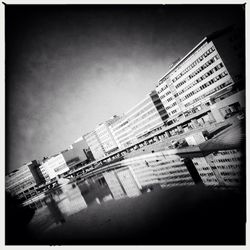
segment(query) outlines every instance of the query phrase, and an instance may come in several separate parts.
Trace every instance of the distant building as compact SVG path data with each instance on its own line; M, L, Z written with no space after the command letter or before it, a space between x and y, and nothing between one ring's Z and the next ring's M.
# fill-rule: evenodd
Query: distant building
M5 183L6 191L11 193L12 195L16 195L23 190L29 188L34 188L37 184L35 179L31 171L30 170L29 166L32 165L32 162L31 162L24 164L24 165L8 174L5 178Z
M68 167L64 158L62 154L59 154L50 158L46 161L43 163L43 167L49 176L50 179L56 178L58 176L68 171L69 171L69 167Z
M46 183L50 182L50 178L45 168L43 162L39 167L41 173L45 181L45 183Z
M98 125L95 130L97 136L106 154L108 154L118 149L118 146L111 131L109 126L116 122L120 117L116 116L113 117L113 118Z
M75 165L75 164L80 162L80 159L78 154L75 154L74 149L73 151L73 146L72 149L68 149L61 152L61 153L63 156L65 160L68 167L70 168ZM87 159L86 157L85 155L85 159ZM83 153L84 155L84 152Z
M86 141L82 136L76 140L72 145L72 148L75 155L78 156L81 162L86 162L93 161L94 159L93 155L90 150L89 146L88 146Z
M87 143L95 159L96 160L104 157L106 154L104 149L95 131L93 131L83 136Z
M61 152L65 160L67 165L70 169L72 168L76 168L77 166L77 165L86 163L94 160L94 158L91 152L89 147L88 147L87 143L83 137L80 137L67 149Z
M207 115L206 120L213 120L210 108L218 98L223 99L234 93L244 86L244 54L242 54L244 47L241 37L235 37L235 31L232 27L212 34L206 37L185 56L174 65L159 81L156 87L156 90L169 116L168 125L177 122L182 118L191 116L196 113ZM237 46L230 42L230 37L234 37L237 42ZM237 88L234 86L237 81ZM236 46L234 50L233 46Z
M153 91L149 94L141 101L127 112L118 120L114 123L110 125L111 132L113 134L119 148L123 148L132 144L136 142L146 135L154 130L159 128L163 126L167 120L168 116L162 103L156 91Z

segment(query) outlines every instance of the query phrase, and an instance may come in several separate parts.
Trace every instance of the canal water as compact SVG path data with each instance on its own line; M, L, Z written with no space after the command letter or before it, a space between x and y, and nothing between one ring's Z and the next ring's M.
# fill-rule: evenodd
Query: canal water
M223 150L205 154L198 152L194 148L192 152L187 152L180 155L175 154L175 150L170 150L147 154L135 157L111 164L93 172L86 177L86 174L80 181L74 181L62 178L58 180L59 186L47 192L41 203L43 206L37 209L28 227L34 232L40 233L61 225L71 218L71 216L85 209L90 209L94 206L102 206L102 204L111 200L117 200L127 198L134 198L148 192L153 192L158 189L176 186L187 186L199 184L217 187L235 187L239 186L241 178L242 155L239 150L235 149L231 150Z

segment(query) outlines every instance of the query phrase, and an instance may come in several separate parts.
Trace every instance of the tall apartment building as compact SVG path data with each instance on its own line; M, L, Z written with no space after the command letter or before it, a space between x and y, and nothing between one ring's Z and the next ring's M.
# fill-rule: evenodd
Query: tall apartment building
M155 90L149 94L141 101L127 112L118 120L114 123L110 125L110 128L119 148L123 148L132 144L136 142L141 138L153 130L158 128L164 125L168 117L164 107L158 95Z
M91 151L95 159L100 159L105 156L106 156L105 150L104 149L95 131L93 131L83 136Z
M235 70L229 71L228 68L233 68L232 63L232 59L230 60L227 58L235 58L231 55L236 53L231 50L222 50L221 47L228 43L226 34L231 34L231 29L227 29L220 32L217 32L205 38L186 55L180 60L176 62L164 76L159 81L156 87L156 90L169 116L168 123L169 125L176 122L185 117L202 110L209 111L210 104L211 106L215 98L225 96L232 93L235 82L238 76L238 83L244 79L239 77L239 72L245 71L244 70L239 60L233 63L233 65L237 63L238 75ZM242 43L239 47L241 52ZM233 78L231 74L231 73L233 71ZM241 76L245 74L240 73Z

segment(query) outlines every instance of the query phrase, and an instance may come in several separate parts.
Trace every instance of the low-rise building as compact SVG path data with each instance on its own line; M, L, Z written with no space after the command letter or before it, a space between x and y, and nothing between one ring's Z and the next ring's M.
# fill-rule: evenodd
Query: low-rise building
M95 159L96 160L105 157L106 155L105 151L95 131L93 131L83 136L91 151Z
M70 170L62 154L60 152L60 154L53 156L47 160L43 163L43 166L45 170L49 176L51 180L66 172Z
M98 125L95 130L97 136L106 154L108 154L118 149L118 146L111 131L109 126L119 119L119 117L118 116L114 116L114 117Z

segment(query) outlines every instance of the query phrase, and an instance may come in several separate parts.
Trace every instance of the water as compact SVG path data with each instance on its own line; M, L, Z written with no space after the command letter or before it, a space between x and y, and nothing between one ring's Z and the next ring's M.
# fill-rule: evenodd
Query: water
M117 200L127 198L134 198L148 192L153 192L158 189L176 186L188 186L198 184L202 184L217 187L235 187L239 186L241 178L241 172L242 156L239 150L223 150L205 154L193 147L187 151L183 150L181 154L177 155L175 150L170 150L152 153L127 159L117 163L111 164L93 172L88 174L88 177L79 181L71 181L67 179L60 179L58 187L46 193L42 201L43 206L37 209L29 225L30 229L34 232L44 232L52 228L57 227L65 223L73 215L85 209L90 209L95 206L99 206L111 200Z

